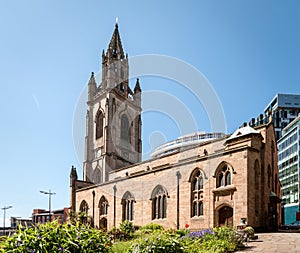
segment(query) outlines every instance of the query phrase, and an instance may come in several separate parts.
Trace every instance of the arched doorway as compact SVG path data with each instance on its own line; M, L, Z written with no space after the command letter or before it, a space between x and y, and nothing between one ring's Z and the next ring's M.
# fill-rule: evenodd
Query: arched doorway
M218 224L220 226L233 226L233 209L231 207L227 206L223 206L223 207L219 209L218 214L219 219Z
M102 218L99 223L99 228L105 231L107 230L107 219L106 218Z

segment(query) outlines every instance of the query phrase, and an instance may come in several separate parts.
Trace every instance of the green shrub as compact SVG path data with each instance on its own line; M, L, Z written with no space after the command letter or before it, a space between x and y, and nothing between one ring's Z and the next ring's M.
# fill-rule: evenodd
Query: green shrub
M220 227L218 228L201 230L196 232L192 232L182 238L187 248L186 252L193 253L218 253L233 252L238 249L240 245L238 239L236 235L236 230L232 228L224 227Z
M12 252L20 253L29 252L33 253L40 252L40 253L55 252L81 253L104 252L108 252L111 245L108 235L100 231L87 226L66 224L60 225L55 221L50 223L37 225L37 227L19 228L15 235L9 238L3 243L3 247L0 252Z
M130 249L131 243L130 245L130 241L118 241L120 242L115 242L112 246L110 250L111 253L122 253L126 252L129 247Z
M151 223L147 224L139 229L142 230L147 230L151 231L160 230L164 230L163 226L159 224L154 223Z
M185 246L182 242L179 235L167 233L166 231L162 232L156 231L158 232L154 232L148 236L143 238L138 239L133 242L132 241L131 247L126 251L129 253L133 253L137 252L142 253L166 253L164 252L173 253L181 253L186 252L185 250Z
M124 233L124 239L129 239L133 237L134 230L134 226L133 223L127 220L123 221L120 225L120 231L123 235Z
M135 229L135 228L132 222L129 222L128 220L124 220L120 225L119 229L115 227L112 227L112 228L108 233L111 239L114 240L127 240L133 238L134 233Z
M247 236L247 238L252 239L255 237L255 232L253 228L249 226L244 229L244 230Z
M187 229L178 229L180 230L176 230L175 233L182 237L185 236L187 236L189 234L189 230Z

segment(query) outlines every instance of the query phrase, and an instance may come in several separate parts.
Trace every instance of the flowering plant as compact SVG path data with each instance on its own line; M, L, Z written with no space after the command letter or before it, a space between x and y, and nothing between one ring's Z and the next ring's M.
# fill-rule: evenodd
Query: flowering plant
M41 224L35 227L25 227L27 228L20 227L16 233L5 241L0 252L18 253L22 253L26 252L30 253L62 252L82 253L103 252L108 252L111 244L107 235L100 231L87 226L66 224L61 225L56 221L45 224Z
M206 229L194 232L190 232L188 236L188 237L199 238L204 238L204 236L209 234L212 235L210 234L215 234L213 230L210 228L208 229Z

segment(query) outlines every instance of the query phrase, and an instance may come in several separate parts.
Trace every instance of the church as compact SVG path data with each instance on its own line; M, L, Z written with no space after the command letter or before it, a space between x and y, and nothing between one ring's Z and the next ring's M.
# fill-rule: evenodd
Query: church
M193 230L218 226L237 226L242 221L258 230L276 230L281 223L281 187L278 176L276 139L272 122L260 125L253 128L245 124L230 135L221 134L213 138L205 138L201 141L157 155L148 160L142 161L142 142L141 135L142 127L141 112L142 89L138 78L131 89L129 83L129 72L128 55L124 53L117 23L106 51L102 53L102 81L98 85L92 72L88 85L85 148L85 155L82 180L78 179L76 168L72 167L70 177L70 209L75 212L83 212L93 226L106 230L118 225L126 219L138 226L154 223L160 224L167 228L184 228L186 223ZM200 139L201 134L195 137Z

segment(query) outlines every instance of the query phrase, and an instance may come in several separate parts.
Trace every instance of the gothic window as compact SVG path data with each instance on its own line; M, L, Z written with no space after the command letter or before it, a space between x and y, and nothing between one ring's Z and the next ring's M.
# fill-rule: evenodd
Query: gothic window
M224 186L224 174L223 173L219 173L218 178L218 186Z
M107 200L103 195L100 199L98 207L99 208L99 212L100 216L103 215L107 215L108 213L108 202Z
M124 113L121 117L121 140L123 140L127 142L129 141L129 122L127 117Z
M85 223L83 224L87 223L88 210L89 208L87 202L84 200L83 200L80 205L80 209L79 207L80 212L80 216L82 223Z
M204 177L202 171L198 168L192 172L190 180L191 184L191 217L203 216L203 187Z
M167 195L168 195L166 190L163 186L159 185L155 187L151 195L152 207L152 219L157 219L166 218L167 204Z
M125 220L132 221L134 218L134 204L135 200L133 194L131 192L127 191L123 196L122 201L122 218L123 222Z
M217 171L216 175L217 181L216 187L227 186L227 185L231 185L232 181L232 173L230 168L227 164L223 164Z
M101 183L102 181L102 173L99 167L97 167L94 172L93 175L93 180L92 182L96 184Z
M96 139L103 137L103 120L104 116L102 112L100 111L99 111L96 117Z
M230 185L231 183L231 175L230 171L226 173L225 176L225 185Z

